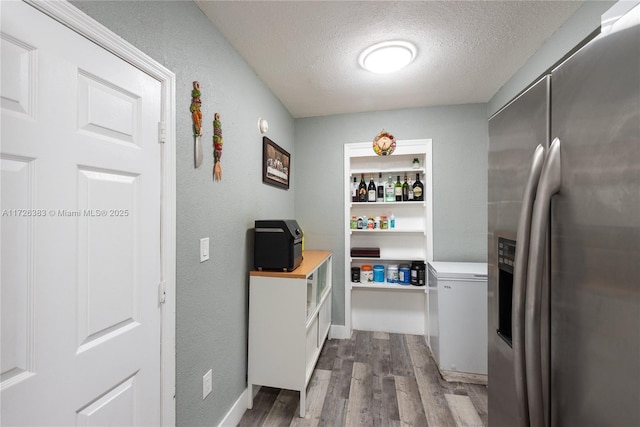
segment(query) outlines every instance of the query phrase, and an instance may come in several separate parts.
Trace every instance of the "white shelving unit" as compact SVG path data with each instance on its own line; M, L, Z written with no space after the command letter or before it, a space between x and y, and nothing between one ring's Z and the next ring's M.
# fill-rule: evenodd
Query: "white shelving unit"
M300 417L305 417L306 401L306 389L331 325L332 253L328 251L304 251L302 263L292 272L270 271L250 271L249 309L248 376L248 408L252 409L254 394L254 385L274 387L300 391Z
M354 329L425 335L427 331L428 312L427 287L387 283L364 284L351 282L351 267L380 264L386 267L391 264L409 264L413 261L429 262L433 259L432 178L432 139L398 141L393 155L380 157L374 153L371 142L346 144L344 148L345 258L345 325L348 335ZM351 198L351 187L354 176L358 178L364 173L366 183L373 172L376 183L381 172L384 182L390 174L395 182L398 175L403 179L405 172L413 181L417 172L424 186L424 201L402 202L353 202ZM391 215L395 217L396 226L392 229L350 229L350 217ZM351 247L380 247L380 258L351 257ZM420 167L414 170L412 162L415 157L419 159Z

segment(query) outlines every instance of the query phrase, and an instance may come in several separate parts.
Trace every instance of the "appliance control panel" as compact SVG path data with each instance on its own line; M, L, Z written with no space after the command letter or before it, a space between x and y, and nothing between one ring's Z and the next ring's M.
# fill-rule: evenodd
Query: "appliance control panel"
M513 274L513 270L515 257L516 241L503 238L498 238L498 267L503 270L505 270Z

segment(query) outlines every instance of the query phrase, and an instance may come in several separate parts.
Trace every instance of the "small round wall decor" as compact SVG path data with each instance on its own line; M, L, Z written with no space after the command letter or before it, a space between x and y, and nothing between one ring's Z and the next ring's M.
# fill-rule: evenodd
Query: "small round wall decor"
M392 154L396 147L396 141L394 136L387 132L383 129L375 138L373 141L373 148L374 152L378 155L385 156Z

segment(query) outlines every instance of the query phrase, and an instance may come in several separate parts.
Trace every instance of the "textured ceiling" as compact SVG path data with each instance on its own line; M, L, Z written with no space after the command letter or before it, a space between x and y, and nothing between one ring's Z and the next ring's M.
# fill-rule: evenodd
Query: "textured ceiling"
M403 108L487 102L545 41L582 5L583 1L400 1L386 2L364 1L211 1L195 0L198 6L280 100L294 118ZM407 68L391 74L373 74L362 69L358 63L358 55L371 44L392 39L408 40L417 45L419 55Z

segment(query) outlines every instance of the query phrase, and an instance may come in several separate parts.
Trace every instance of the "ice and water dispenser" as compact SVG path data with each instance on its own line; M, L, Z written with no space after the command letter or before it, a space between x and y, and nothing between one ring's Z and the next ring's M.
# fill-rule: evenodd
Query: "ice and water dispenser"
M499 336L512 347L512 300L513 292L514 262L516 246L516 241L503 238L498 238L498 328L497 332Z

